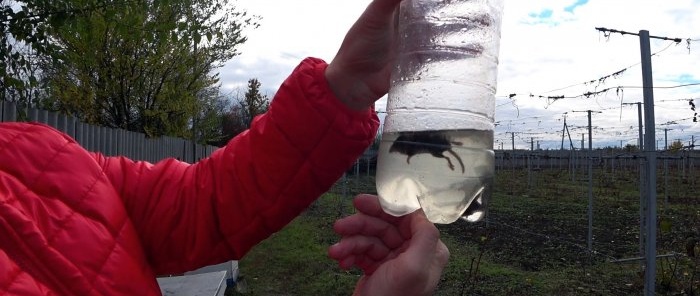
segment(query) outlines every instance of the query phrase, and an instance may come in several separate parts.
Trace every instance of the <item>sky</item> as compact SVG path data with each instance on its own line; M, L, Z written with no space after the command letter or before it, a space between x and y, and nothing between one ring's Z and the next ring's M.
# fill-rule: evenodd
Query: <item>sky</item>
M510 149L514 138L516 149L528 149L534 146L543 149L557 149L561 148L565 117L570 137L565 135L565 147L572 145L579 148L584 137L584 147L588 148L588 110L591 110L592 139L593 147L635 145L638 139L638 102L643 102L640 39L636 35L614 33L607 34L595 28L604 28L633 33L646 30L653 36L681 40L681 42L652 38L651 43L657 149L678 140L688 146L693 138L700 145L700 91L700 77L700 0L675 0L669 1L647 0L504 0L496 100L496 127L494 148ZM256 78L262 83L263 94L273 97L276 90L304 57L315 57L331 61L348 30L371 1L364 0L233 0L238 9L260 17L258 28L245 30L248 41L239 48L241 54L225 64L220 70L221 84L224 91L243 92L249 79ZM386 97L377 102L376 110L385 110ZM691 111L691 102L698 107Z

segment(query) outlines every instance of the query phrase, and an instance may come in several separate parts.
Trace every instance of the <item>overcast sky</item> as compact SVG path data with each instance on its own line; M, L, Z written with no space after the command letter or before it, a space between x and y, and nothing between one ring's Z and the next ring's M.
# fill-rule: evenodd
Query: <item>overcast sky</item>
M668 129L668 142L679 139L687 145L693 135L700 145L700 123L692 122L696 112L700 112L700 86L676 86L700 83L700 0L531 0L505 0L499 67L496 118L496 149L504 142L507 149L511 146L510 132L515 132L515 148L529 148L531 138L544 149L560 147L565 113L574 145L578 148L587 123L587 113L580 111L592 110L593 142L595 147L637 143L637 106L622 104L642 102L641 54L638 36L616 34L606 35L594 28L601 27L635 33L645 30L658 37L681 38L682 42L651 40L654 87L658 148L664 145L664 129ZM346 32L371 0L236 0L235 6L261 17L259 28L246 31L249 41L239 48L242 54L229 62L220 71L224 90L245 90L248 79L257 78L261 83L265 94L271 97L285 78L304 57L312 56L331 61ZM582 94L611 89L596 96L587 97ZM379 100L377 110L383 110L387 102ZM540 98L566 96L559 100ZM690 100L699 108L691 110ZM516 94L511 102L509 94Z

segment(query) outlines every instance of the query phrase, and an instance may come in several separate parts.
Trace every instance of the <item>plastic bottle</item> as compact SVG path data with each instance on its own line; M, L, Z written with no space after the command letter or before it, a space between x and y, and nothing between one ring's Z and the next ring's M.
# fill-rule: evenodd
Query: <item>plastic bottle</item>
M378 159L377 188L382 207L387 213L400 216L422 208L433 223L451 223L461 218L471 222L479 221L485 216L494 174L493 138L495 93L503 0L403 0L400 10L399 31L400 40L397 65L393 72Z

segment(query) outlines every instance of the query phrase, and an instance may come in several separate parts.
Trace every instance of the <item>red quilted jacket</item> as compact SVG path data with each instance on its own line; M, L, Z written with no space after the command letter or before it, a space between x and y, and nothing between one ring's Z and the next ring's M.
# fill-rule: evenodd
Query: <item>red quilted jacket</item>
M330 187L369 145L375 136L379 121L373 111L357 112L349 110L333 96L324 77L325 62L311 58L302 62L280 88L266 114L258 117L250 130L240 135L210 157L192 165L171 159L152 164L119 157L107 157L85 151L71 138L43 125L22 123L0 123L0 295L161 295L154 275L185 272L199 267L242 257L251 247L283 227Z

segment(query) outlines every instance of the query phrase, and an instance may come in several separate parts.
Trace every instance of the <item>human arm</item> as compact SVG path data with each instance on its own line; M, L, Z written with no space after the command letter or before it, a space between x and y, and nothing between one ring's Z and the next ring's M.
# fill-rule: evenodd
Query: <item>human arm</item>
M373 140L378 126L378 119L372 110L354 111L347 108L332 94L324 78L325 63L316 59L306 59L293 73L279 89L267 113L256 118L250 129L235 138L225 147L215 151L213 155L195 164L188 164L171 159L154 164L133 161L123 158L96 157L121 197L149 260L157 273L178 273L206 265L241 257L254 245L283 227L323 193L327 191Z
M329 248L329 256L338 261L340 267L346 270L355 266L363 270L364 274L357 283L354 295L432 295L440 279L442 272L449 258L449 251L439 237L439 232L420 210L401 217L394 217L383 212L376 196L360 195L353 202L358 213L337 221L333 229L342 237L340 242Z
M348 32L340 48L326 71L326 77L331 88L339 99L352 109L362 110L370 106L389 91L390 77L396 58L396 45L398 37L397 25L398 21L398 6L402 0L373 0Z
M255 244L283 227L333 184L374 139L379 121L372 108L375 101L385 95L389 87L390 70L393 64L395 34L394 15L399 0L374 0L348 33L336 56L329 65L313 59L305 61L279 89L268 112L255 120L251 129L238 136L224 148L216 151L212 157L193 165L170 160L153 166L124 159L102 160L114 183L123 197L149 257L158 272L173 272L242 256Z

